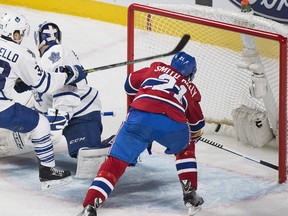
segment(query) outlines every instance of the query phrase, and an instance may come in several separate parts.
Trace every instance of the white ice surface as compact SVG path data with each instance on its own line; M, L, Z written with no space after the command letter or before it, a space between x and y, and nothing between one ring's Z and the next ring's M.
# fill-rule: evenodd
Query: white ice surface
M203 216L284 216L288 215L288 184L277 184L277 171L262 165L209 145L199 142L196 149L198 161L199 185L198 192L205 200L202 211L196 215ZM174 164L174 158L163 154L163 149L156 143L153 147L153 154L149 155L145 152L141 157L142 161L135 167L129 167L116 186L112 194L99 210L98 216L111 216L115 215L136 216L180 216L187 215L187 211L183 204L181 190ZM0 158L0 216L7 216L76 216L82 209L81 205L92 179L84 180L75 179L72 183L62 188L44 192L40 191L40 183L38 179L38 171L34 153L30 152L19 156ZM63 44L75 50L86 69L121 62L126 60L126 27L114 25L89 19L43 12L22 8L1 5L0 11L15 10L25 15L31 23L31 36L23 41L23 45L30 47L33 51L37 52L33 39L33 33L38 24L46 20L56 22L62 30L63 36ZM89 83L100 90L103 107L103 111L112 111L116 112L116 117L103 117L104 128L103 139L117 132L118 127L125 118L126 104L126 98L123 87L126 75L126 67L121 67L88 74ZM237 151L272 163L277 164L277 155L275 149L255 149L237 142L233 139L212 135L206 135L206 137ZM55 146L57 165L62 168L70 168L75 175L76 160L69 157L65 146Z

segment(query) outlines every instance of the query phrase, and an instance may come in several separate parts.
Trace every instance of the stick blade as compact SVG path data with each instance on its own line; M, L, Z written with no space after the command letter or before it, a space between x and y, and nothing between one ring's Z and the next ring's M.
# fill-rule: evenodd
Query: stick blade
M190 40L190 36L189 34L185 34L181 39L177 46L175 48L171 53L171 54L175 54L181 51L186 45L189 41Z

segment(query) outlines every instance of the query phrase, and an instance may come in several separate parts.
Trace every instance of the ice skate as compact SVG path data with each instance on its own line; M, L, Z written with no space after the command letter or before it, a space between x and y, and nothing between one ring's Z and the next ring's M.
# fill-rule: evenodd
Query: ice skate
M192 189L189 193L184 195L184 203L187 208L188 206L188 215L191 216L195 215L195 214L201 210L201 206L204 202L203 198L198 195L197 194L195 190L196 189Z
M82 211L81 213L76 216L97 216L96 208L95 207L91 205L87 205Z
M39 177L41 184L41 190L45 190L50 189L64 185L69 183L72 181L71 172L67 170L59 170L53 167L46 167L42 165L39 165Z
M188 207L188 215L191 216L195 215L195 214L201 210L201 206L204 202L203 198L201 197L197 194L195 189L190 186L191 184L188 180L186 183L182 182L183 194L183 198L185 206Z
M94 206L90 205L88 205L83 209L81 213L76 216L97 216L97 209L101 206L102 202L103 201L99 198L95 198L94 202Z

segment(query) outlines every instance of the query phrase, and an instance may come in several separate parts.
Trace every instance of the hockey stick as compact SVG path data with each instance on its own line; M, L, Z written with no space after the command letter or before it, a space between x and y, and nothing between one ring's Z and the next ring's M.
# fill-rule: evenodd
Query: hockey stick
M143 58L129 61L122 62L104 66L88 69L84 70L84 72L89 73L104 70L116 67L133 64L159 58L164 57L166 57L175 54L183 49L190 39L190 35L186 34L181 38L181 40L180 41L174 49L174 50L171 51L167 53Z
M200 141L202 141L203 142L211 145L224 150L239 156L249 160L260 164L271 168L277 170L278 170L278 166L275 165L268 162L262 160L254 159L245 155L242 154L234 151L230 149L226 148L221 144L210 140L202 137L201 136Z
M115 116L114 112L112 111L107 111L105 112L101 112L101 115L104 116Z

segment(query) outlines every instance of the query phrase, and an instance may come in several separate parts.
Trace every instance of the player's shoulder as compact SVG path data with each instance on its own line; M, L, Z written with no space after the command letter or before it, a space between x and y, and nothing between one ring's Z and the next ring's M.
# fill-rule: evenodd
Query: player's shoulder
M170 67L170 65L165 64L167 63L156 61L158 62L154 62L150 64L150 68L164 67L168 66L166 67Z
M52 46L47 50L50 50L50 52L54 52L56 51L64 53L71 53L75 54L75 52L70 48L61 44L57 44Z
M145 73L146 72L150 72L161 71L161 68L166 66L166 64L162 62L154 62L152 63L151 63L149 67L145 67L135 71L134 73L137 72Z
M6 41L5 45L2 46L2 48L6 54L7 56L9 53L9 56L16 55L20 58L24 58L27 62L27 59L33 59L33 62L36 58L36 55L29 49L25 47L20 45L13 42L8 42Z
M194 83L190 82L189 83L189 88L188 88L191 95L194 100L200 102L201 100L201 94L197 87Z
M166 63L162 62L153 62L150 66L150 70L154 72L170 74L170 75L173 74L178 73L172 66Z
M63 47L60 45L56 45L49 47L43 54L40 61L42 62L44 61L48 63L49 62L51 64L59 63L61 61L63 54Z
M54 45L50 47L46 50L45 51L43 55L43 56L46 55L51 55L49 54L57 52L61 53L66 49L60 44L56 44L58 45Z
M64 46L60 44L57 45L55 45L51 47L51 51L49 52L54 53L59 53L62 58L66 60L64 61L68 60L73 62L74 60L75 64L79 64L79 59L77 55L74 50L73 50L68 47Z

